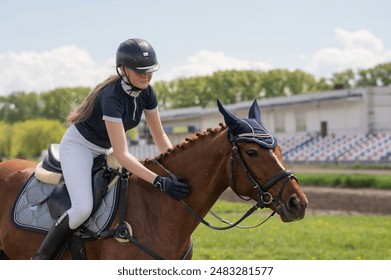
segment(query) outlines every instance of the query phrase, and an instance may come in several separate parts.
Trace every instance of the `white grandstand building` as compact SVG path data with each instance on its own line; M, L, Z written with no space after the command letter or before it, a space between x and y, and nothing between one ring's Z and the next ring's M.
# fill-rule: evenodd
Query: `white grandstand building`
M264 125L272 134L278 138L283 148L284 161L300 163L372 163L391 164L391 87L369 87L367 88L343 89L325 92L294 95L286 97L271 98L258 100ZM208 128L216 128L223 119L216 107L212 108L191 107L160 112L164 127L173 144L178 143L196 131L204 131ZM153 145L141 144L144 142L139 140L138 144L130 147L132 153L140 159L156 155L157 151ZM240 118L246 117L253 101L247 101L234 104L222 104Z

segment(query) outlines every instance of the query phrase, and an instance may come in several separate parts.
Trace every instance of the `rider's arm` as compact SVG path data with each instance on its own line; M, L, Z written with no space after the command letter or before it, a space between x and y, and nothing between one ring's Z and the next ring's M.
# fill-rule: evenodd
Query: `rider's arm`
M163 128L159 114L159 113L158 109L154 111L144 111L145 117L147 124L152 136L155 143L159 149L161 153L165 152L170 148L172 148L172 145Z
M135 175L140 178L148 182L153 183L157 175L153 172L146 168L132 155L128 152L128 148L124 128L122 123L105 120L105 123L108 133L113 150L115 156L119 163L128 170Z

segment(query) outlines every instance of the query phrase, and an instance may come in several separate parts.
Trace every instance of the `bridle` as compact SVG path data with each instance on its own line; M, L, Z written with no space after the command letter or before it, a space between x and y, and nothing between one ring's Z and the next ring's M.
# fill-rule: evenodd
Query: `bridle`
M273 203L277 209L281 199L282 193L288 181L293 178L297 181L297 179L290 170L282 170L274 176L263 185L259 184L245 163L242 157L237 142L246 140L250 142L254 139L254 135L246 134L245 137L241 135L234 137L230 132L228 136L232 147L231 166L231 174L230 174L232 185L231 187L237 196L244 199L237 191L235 186L234 163L234 158L236 158L247 178L255 190L259 198L257 203L253 206L236 222L232 223L221 218L213 212L209 211L215 218L228 225L224 227L213 226L197 213L194 209L181 199L179 200L189 212L200 222L210 228L216 230L226 230L235 227L246 229L258 227L263 224L275 214L275 210L264 220L260 223L254 226L238 226L243 221L258 209L262 209ZM280 188L276 197L274 197L269 191L275 184L283 179ZM163 166L156 160L153 161L167 172L174 181L178 180L174 174Z
M230 133L229 138L232 147L231 166L231 188L240 198L245 199L237 192L235 184L234 165L234 158L236 158L240 165L247 178L255 190L257 195L259 198L258 203L256 204L258 208L264 208L273 203L276 206L278 206L280 202L282 193L285 187L288 180L293 178L297 181L297 179L290 170L283 170L278 173L271 178L262 185L257 181L245 163L241 155L238 145L238 141L243 141L252 142L254 138L250 138L250 134L246 134L247 138L240 135L235 137ZM276 197L274 197L269 191L274 185L282 179L285 179L281 184L280 188Z

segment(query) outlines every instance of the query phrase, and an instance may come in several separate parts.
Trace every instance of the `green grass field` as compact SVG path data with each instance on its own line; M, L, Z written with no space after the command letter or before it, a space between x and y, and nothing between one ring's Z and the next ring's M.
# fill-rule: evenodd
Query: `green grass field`
M289 223L283 223L277 215L276 215L263 225L255 229L232 229L224 231L216 231L208 228L202 224L198 227L193 235L194 247L193 259L200 260L251 260L258 259L281 260L391 260L391 220L389 216L308 215L301 221ZM251 206L243 203L234 203L219 200L213 210L227 220L236 221ZM247 225L255 225L270 214L269 210L262 210L257 212L243 223ZM209 215L205 218L212 224L222 226L222 224Z
M391 170L389 175L382 174L377 175L373 174L351 174L331 173L323 174L299 173L295 174L299 179L300 184L304 186L306 185L325 186L347 187L352 188L368 188L387 189L391 189Z

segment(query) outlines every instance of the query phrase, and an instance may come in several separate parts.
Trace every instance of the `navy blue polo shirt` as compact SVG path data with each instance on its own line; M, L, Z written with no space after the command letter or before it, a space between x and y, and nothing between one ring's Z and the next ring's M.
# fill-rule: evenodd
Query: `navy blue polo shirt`
M74 124L78 130L86 139L94 144L106 149L111 147L111 145L104 120L115 122L122 123L125 131L126 131L135 127L139 124L143 111L156 111L158 106L156 94L151 86L149 86L144 90L139 93L133 93L129 95L124 91L121 85L121 80L118 81L102 89L95 101L92 113L89 118L82 122Z

